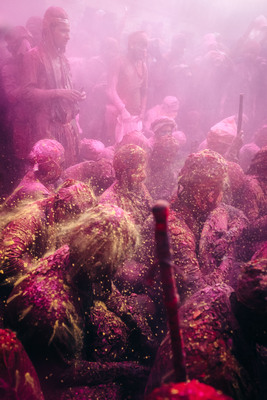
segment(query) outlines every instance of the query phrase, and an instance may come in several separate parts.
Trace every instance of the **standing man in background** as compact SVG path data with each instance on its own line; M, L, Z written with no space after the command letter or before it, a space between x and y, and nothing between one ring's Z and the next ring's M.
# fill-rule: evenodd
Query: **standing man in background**
M146 107L148 79L148 77L146 61L148 42L147 34L143 31L138 31L129 35L128 40L128 49L127 54L123 56L119 64L118 69L112 80L111 85L108 91L110 97L113 104L116 108L118 115L115 133L115 140L118 144L122 139L124 135L135 130L141 131L143 127L143 120Z
M78 102L85 99L85 93L73 89L69 64L64 54L67 43L70 38L70 26L68 16L63 8L56 7L49 7L45 13L43 20L42 39L40 46L34 48L25 55L24 60L23 80L24 90L24 99L31 104L32 108L31 120L32 134L32 138L33 142L46 138L55 139L61 143L65 149L65 154L66 166L72 165L78 161L79 147L80 142L78 125L76 119L79 111L78 106Z

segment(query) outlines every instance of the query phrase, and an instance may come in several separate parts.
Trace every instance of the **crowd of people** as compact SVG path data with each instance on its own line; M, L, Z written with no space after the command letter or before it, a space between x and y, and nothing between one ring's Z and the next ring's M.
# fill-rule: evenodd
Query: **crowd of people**
M30 17L25 26L14 26L5 33L6 53L1 55L0 90L2 94L1 130L0 213L0 398L7 400L58 400L83 399L139 400L144 399L263 400L267 395L267 199L267 122L266 103L267 20L263 15L253 21L241 39L228 49L220 35L207 33L201 46L194 47L189 33L181 32L172 38L170 50L163 54L160 38L151 38L143 29L128 34L126 50L122 51L119 34L105 36L79 65L65 55L70 33L69 17L63 8L49 7L42 18ZM173 282L179 298L179 310L168 304L177 313L186 378L177 383L175 352L172 345L173 329L167 318L159 265L152 208L159 199L168 203L168 233L172 263ZM240 92L244 97L244 104L238 103Z

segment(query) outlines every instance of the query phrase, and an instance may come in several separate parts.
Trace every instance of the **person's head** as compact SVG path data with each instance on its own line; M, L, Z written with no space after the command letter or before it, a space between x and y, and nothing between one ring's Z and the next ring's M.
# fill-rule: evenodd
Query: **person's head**
M44 15L43 20L43 27L42 34L45 45L51 50L63 53L65 52L66 45L70 38L70 25L68 16L64 9L57 7L52 6L47 9Z
M31 34L32 36L32 45L35 46L40 44L42 37L42 18L37 16L32 16L27 20L26 25L26 27Z
M220 49L220 43L218 40L218 33L215 33L211 32L206 34L205 34L202 41L202 46L203 52L204 54L210 51L215 51Z
M155 136L160 137L160 136L171 135L172 133L176 128L176 124L173 118L170 118L166 116L163 116L156 119L151 123L151 127L150 129L154 132Z
M102 157L102 153L105 148L105 147L104 143L98 140L94 139L92 139L84 138L81 142L80 151L80 155L81 159L86 160L91 160L95 161L100 159Z
M146 138L142 132L138 131L133 131L124 135L121 141L118 145L118 148L124 146L122 145L130 144L134 144L140 147L144 150L147 151L149 150L149 146L147 138Z
M267 146L267 125L265 124L255 132L254 137L254 143L261 148L265 146Z
M139 243L139 233L130 215L125 211L114 205L103 204L90 209L90 211L82 215L76 223L71 227L67 236L67 243L69 243L71 256L74 260L79 269L83 269L90 279L94 280L106 273L110 279L127 257L130 258ZM79 270L72 271L74 277Z
M82 182L72 180L68 178L63 184L57 191L54 197L52 210L53 216L54 221L58 223L75 218L90 208L96 205L96 198L93 191L89 185Z
M42 139L35 144L32 149L30 153L28 158L36 177L43 183L53 183L57 181L61 175L62 171L62 167L64 162L64 149L62 145L55 140L49 139Z
M16 26L8 30L5 36L5 40L7 45L7 50L11 53L13 57L15 57L28 51L31 47L30 43L31 39L31 35L27 29L25 27L21 26Z
M174 96L167 96L163 99L162 108L164 115L174 119L176 118L178 113L179 107L179 103L178 99Z
M261 148L255 155L252 160L249 168L247 172L248 175L254 175L262 179L266 179L267 175L267 146Z
M134 59L135 60L143 60L145 59L147 55L148 43L148 37L146 33L147 32L141 31L131 33L128 37L128 50Z
M130 189L135 187L145 180L146 176L145 170L146 166L147 156L145 151L140 147L136 145L132 144L126 144L119 148L115 154L113 162L113 166L115 173L116 179L121 183L125 185Z
M219 154L224 155L230 147L236 135L237 128L234 116L227 118L223 120L211 127L207 135L207 144L209 149L215 151Z
M154 169L160 168L171 164L177 159L177 155L180 147L178 140L174 137L169 135L161 136L157 138L156 137L150 159L150 166Z
M184 192L185 196L192 211L197 214L206 214L215 208L221 199L228 168L225 159L216 152L209 150L204 150L197 153L190 154L186 160L179 174L178 187L178 197L180 192Z
M215 68L219 68L230 65L229 64L229 58L228 58L226 53L220 50L209 50L211 51L207 52L203 58L203 61L206 62L207 66L210 66Z

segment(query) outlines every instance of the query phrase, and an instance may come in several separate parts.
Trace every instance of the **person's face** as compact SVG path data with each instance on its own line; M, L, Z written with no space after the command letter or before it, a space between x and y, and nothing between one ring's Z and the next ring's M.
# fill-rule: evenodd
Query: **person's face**
M142 41L141 39L133 43L132 44L130 47L131 52L135 60L145 60L147 56L148 41L144 39Z
M211 188L206 185L198 185L193 191L194 202L197 210L204 214L207 213L211 212L220 202L222 198L222 190L221 190L217 188Z
M58 159L57 161L53 160L49 160L42 162L40 162L38 166L38 170L36 173L37 176L42 182L47 183L54 183L58 180L62 173L64 160L62 159Z
M135 187L139 185L145 180L146 176L145 168L145 164L141 164L137 169L129 169L127 172L127 176L128 182L130 187Z
M60 49L64 51L68 42L70 38L70 26L68 22L63 22L65 23L60 22L62 23L59 23L52 28L52 32L55 46L57 49Z
M172 135L172 133L173 129L171 125L166 125L164 126L160 129L157 131L156 135L159 137L168 135Z

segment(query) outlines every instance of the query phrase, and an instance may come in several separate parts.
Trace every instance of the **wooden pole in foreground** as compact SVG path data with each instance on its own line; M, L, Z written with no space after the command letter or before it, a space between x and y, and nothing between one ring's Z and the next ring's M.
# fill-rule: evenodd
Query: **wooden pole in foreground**
M177 291L171 258L167 227L167 221L169 213L169 207L167 201L158 201L152 209L154 217L156 222L155 231L156 249L159 262L164 298L164 302L166 309L169 326L172 347L174 367L176 379L177 382L186 381L186 375L185 360L182 339L180 331L179 314L179 305L180 299Z
M243 111L243 101L244 95L241 93L239 96L239 108L238 113L237 130L237 135L240 135L242 128Z

